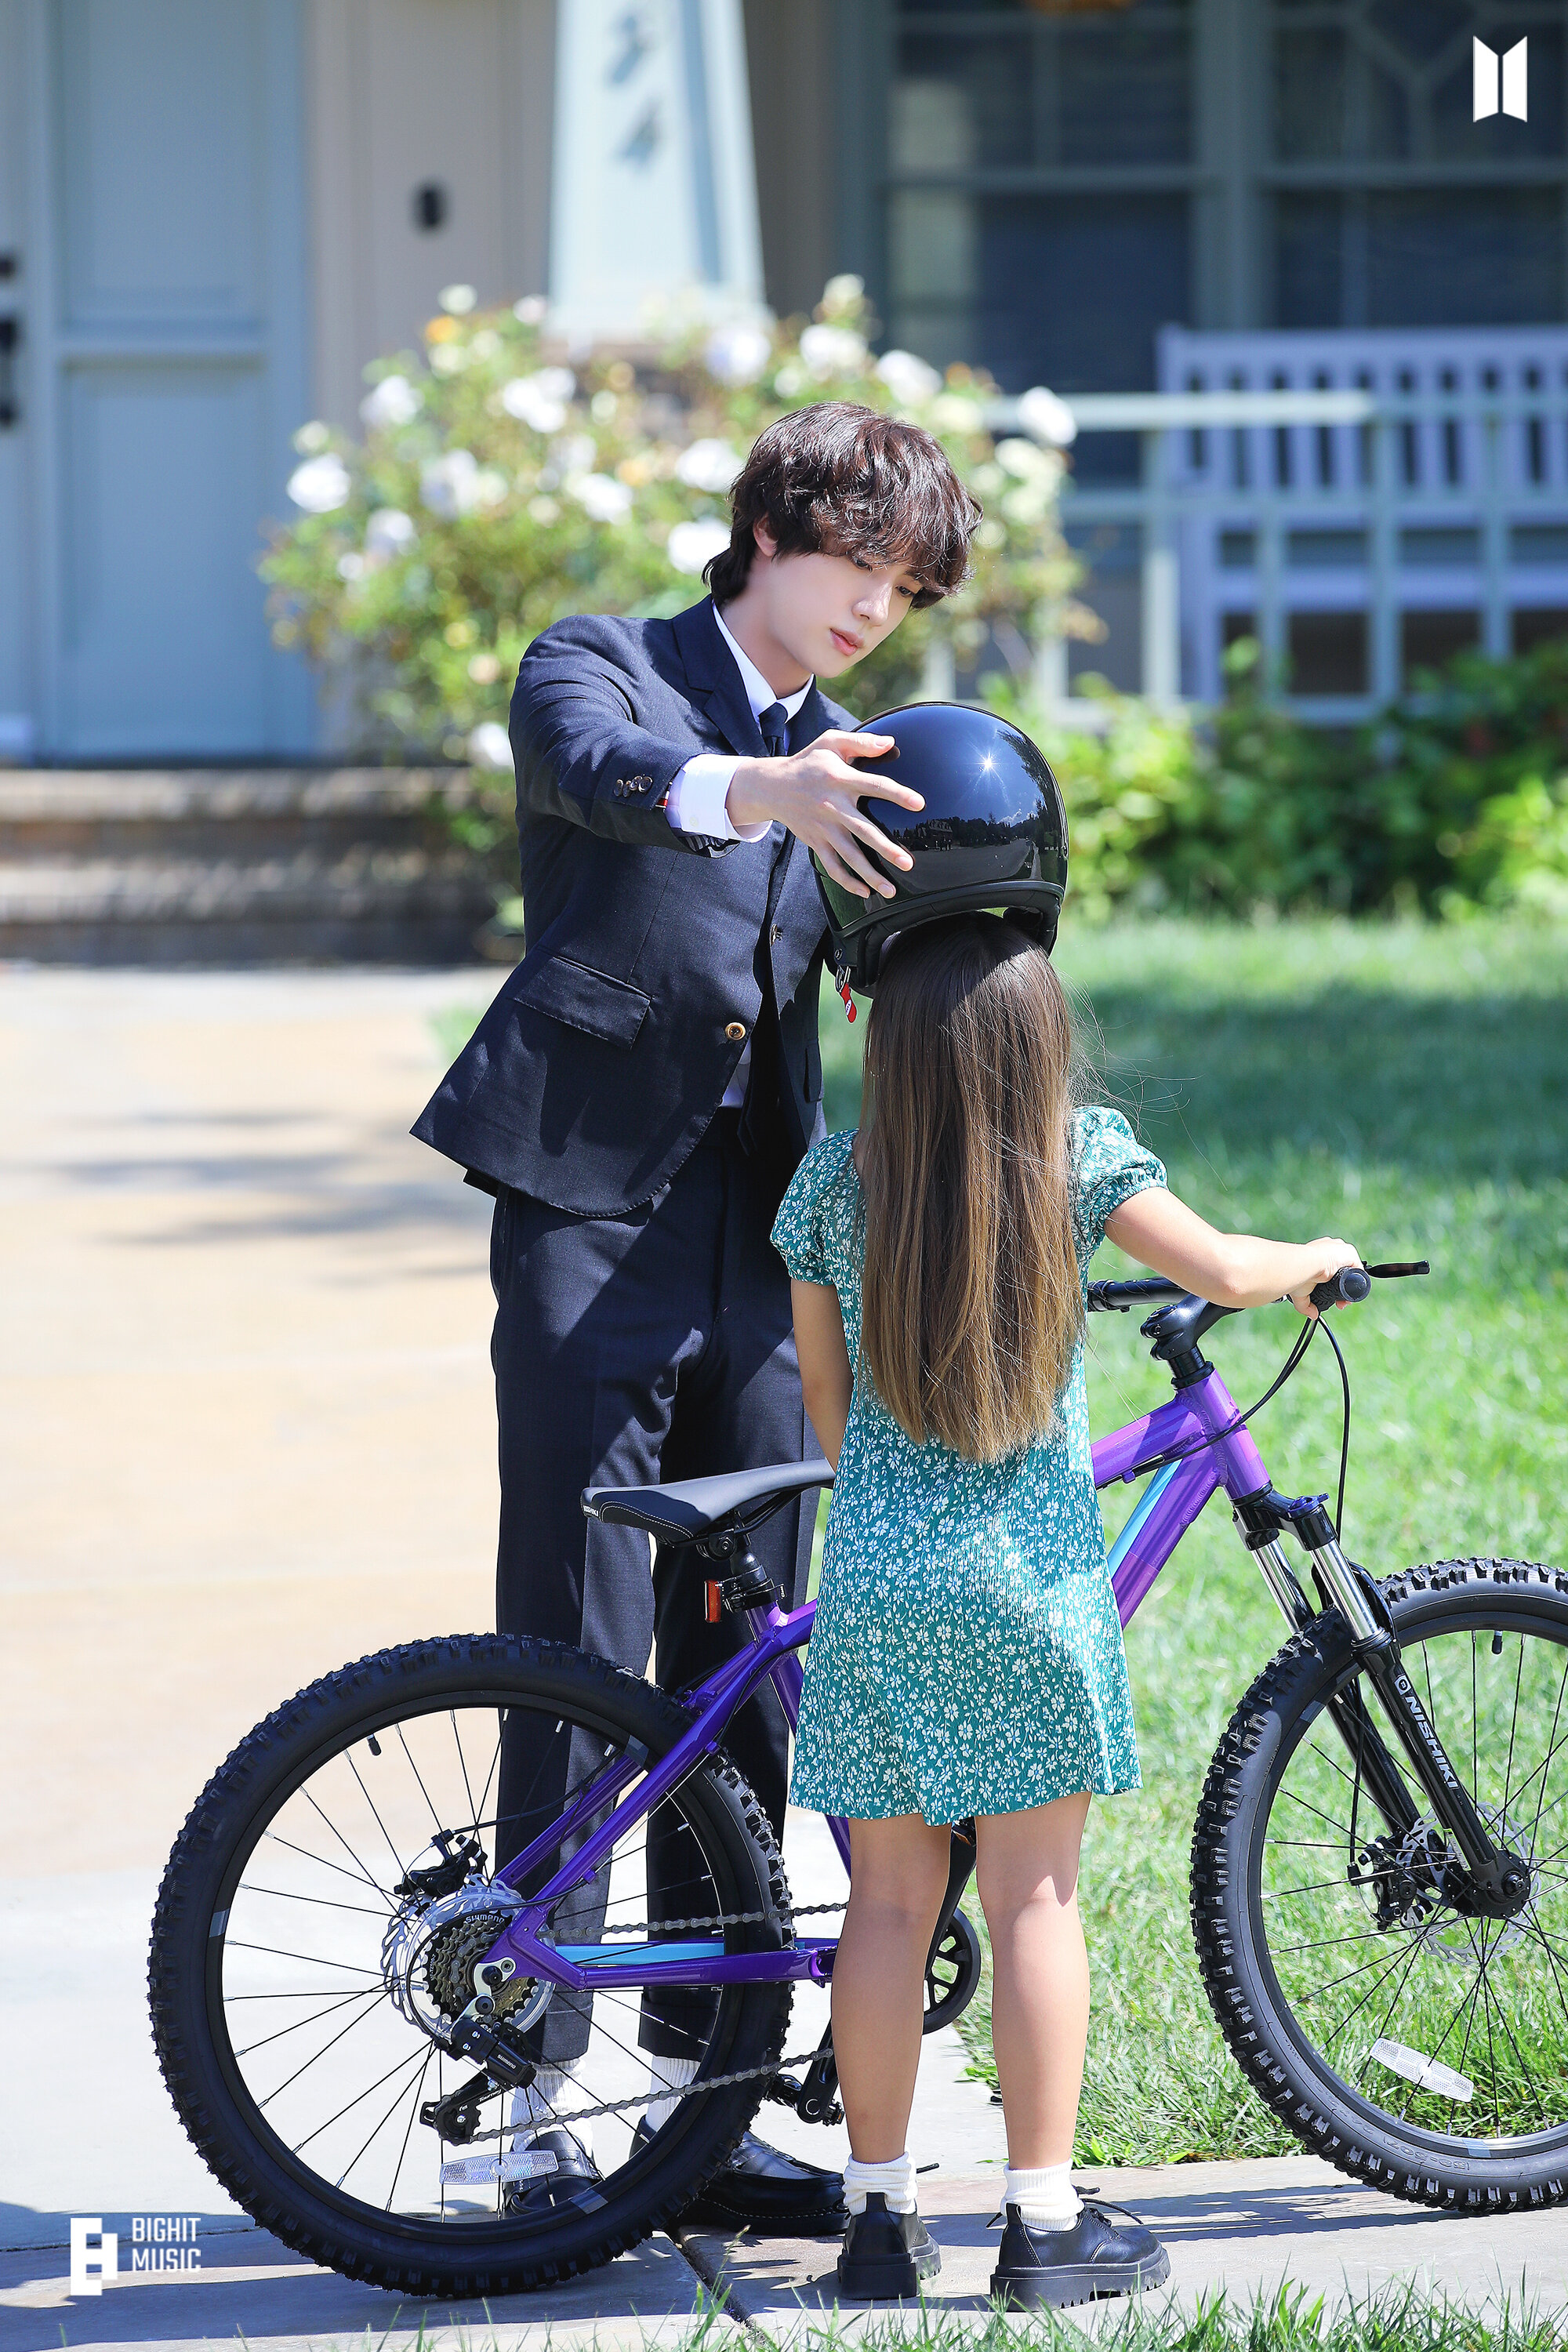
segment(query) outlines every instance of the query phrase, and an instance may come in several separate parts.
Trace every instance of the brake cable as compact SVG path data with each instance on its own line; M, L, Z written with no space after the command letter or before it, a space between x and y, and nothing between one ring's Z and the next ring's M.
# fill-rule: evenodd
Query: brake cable
M1328 1328L1326 1310L1304 1325L1274 1382L1254 1404L1221 1430L1135 1465L1133 1475L1142 1476L1216 1445L1246 1425L1273 1398L1298 1370L1319 1328L1322 1328L1338 1361L1342 1391L1342 1445L1335 1521L1338 1540L1343 1544L1343 1513L1352 1410L1351 1390L1346 1361L1332 1330ZM1429 1261L1393 1262L1363 1267L1371 1278L1401 1278L1430 1273Z

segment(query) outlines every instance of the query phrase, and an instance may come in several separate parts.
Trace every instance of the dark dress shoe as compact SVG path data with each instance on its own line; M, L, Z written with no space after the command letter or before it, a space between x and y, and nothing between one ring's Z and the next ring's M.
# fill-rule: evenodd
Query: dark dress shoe
M545 2219L566 2204L602 2204L604 2200L595 2193L601 2176L594 2160L571 2131L563 2127L548 2127L536 2130L527 2140L527 2152L552 2153L557 2160L555 2171L530 2179L505 2183L501 2210L507 2214L531 2220Z
M783 2237L837 2235L844 2230L848 2217L843 2200L842 2175L810 2165L778 2150L747 2132L725 2165L679 2218L683 2226L709 2227ZM639 2150L654 2137L644 2119L637 2126L633 2142Z
M940 2272L941 2255L918 2212L889 2212L883 2192L868 2191L864 2210L850 2219L836 2270L840 2294L848 2300L874 2302L912 2298L919 2291L919 2282Z
M1170 2265L1166 2251L1153 2234L1129 2213L1123 2222L1113 2222L1109 2215L1124 2210L1085 2203L1074 2225L1068 2230L1033 2230L1022 2220L1017 2206L1009 2203L997 2266L991 2282L991 2295L1009 2309L1025 2310L1072 2305L1159 2285L1168 2277Z

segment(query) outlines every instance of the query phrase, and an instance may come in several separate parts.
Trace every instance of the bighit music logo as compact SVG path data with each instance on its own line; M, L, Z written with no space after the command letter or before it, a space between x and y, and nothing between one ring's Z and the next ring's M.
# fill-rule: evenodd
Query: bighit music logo
M1528 120L1527 56L1528 38L1521 38L1501 57L1479 37L1473 38L1473 121L1495 116L1500 112L1500 83L1501 113L1521 121Z

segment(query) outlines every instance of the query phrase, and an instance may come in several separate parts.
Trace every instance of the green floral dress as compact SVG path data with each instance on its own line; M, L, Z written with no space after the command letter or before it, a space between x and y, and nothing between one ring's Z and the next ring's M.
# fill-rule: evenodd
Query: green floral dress
M974 1464L933 1439L916 1445L883 1405L859 1357L865 1202L846 1132L817 1143L798 1168L772 1234L794 1278L833 1286L838 1297L855 1381L827 1526L818 1609L808 1655L790 1793L796 1805L861 1820L918 1812L934 1825L1028 1808L1072 1792L1114 1793L1140 1786L1130 1691L1092 1473L1080 1348L1053 1430L1029 1449L997 1465ZM1074 1220L1080 1280L1115 1209L1166 1178L1116 1111L1093 1107L1075 1115Z

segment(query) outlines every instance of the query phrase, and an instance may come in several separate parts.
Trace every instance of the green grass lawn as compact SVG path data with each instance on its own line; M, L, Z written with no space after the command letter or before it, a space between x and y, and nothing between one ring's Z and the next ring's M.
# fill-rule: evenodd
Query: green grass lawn
M1334 1323L1350 1364L1355 1405L1345 1528L1348 1548L1378 1574L1424 1559L1482 1552L1567 1561L1568 1369L1568 933L1498 925L1442 929L1307 924L1249 930L1173 922L1075 932L1069 921L1057 954L1100 1062L1101 1097L1124 1108L1184 1199L1218 1225L1294 1240L1341 1233L1371 1258L1430 1257L1430 1279L1381 1286ZM1095 1808L1086 1846L1082 1891L1096 1993L1079 2152L1095 2163L1266 2153L1291 2146L1230 2064L1199 1987L1187 1924L1187 1850L1201 1780L1223 1725L1283 1629L1217 1498L1191 1533L1128 1632L1144 1790ZM1332 1358L1320 1341L1298 1377L1254 1426L1276 1485L1289 1492L1331 1491L1337 1473L1341 1401ZM1129 1318L1091 1324L1090 1423L1098 1433L1146 1409L1169 1391ZM1283 1306L1225 1324L1205 1345L1244 1404L1267 1387L1298 1324ZM822 1012L831 1123L855 1122L863 1021L851 1029L829 994ZM978 2071L991 2070L985 2011L978 2000L964 2023ZM1136 1497L1120 1487L1103 1497L1111 1534ZM1096 1271L1125 1270L1108 1246Z

